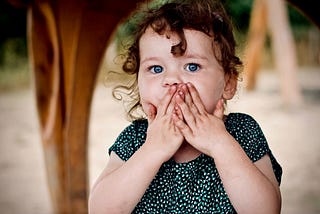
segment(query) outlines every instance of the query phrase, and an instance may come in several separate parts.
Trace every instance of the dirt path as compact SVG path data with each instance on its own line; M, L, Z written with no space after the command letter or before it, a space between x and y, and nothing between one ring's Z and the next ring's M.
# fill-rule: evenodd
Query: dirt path
M320 213L320 97L320 69L312 69L315 71L299 72L299 78L304 89L305 103L300 109L289 109L283 106L277 90L278 86L277 77L274 73L263 73L259 79L259 87L257 91L247 94L240 89L239 93L229 106L229 110L249 113L259 122L269 142L271 149L283 168L284 172L281 186L283 201L283 213L294 214L309 214ZM34 98L32 89L0 93L0 171L0 209L3 214L51 214L49 197L47 191L41 144L39 135ZM121 130L128 124L124 119L121 106L111 99L110 90L99 85L95 93L93 104L89 139L90 141L89 148L90 186L108 161L107 149Z

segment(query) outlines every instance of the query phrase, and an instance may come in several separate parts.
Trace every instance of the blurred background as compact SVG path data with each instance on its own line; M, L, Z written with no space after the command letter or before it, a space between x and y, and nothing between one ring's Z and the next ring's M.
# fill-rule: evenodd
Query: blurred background
M298 66L297 73L299 84L302 90L303 104L295 107L284 105L280 92L280 80L279 75L275 68L270 36L267 34L262 53L262 59L255 90L249 91L245 89L244 81L240 82L239 90L236 96L228 105L228 111L240 111L250 114L258 121L267 138L274 155L283 167L283 176L281 187L283 202L282 213L320 213L320 72L320 30L296 9L287 4L288 16L295 46ZM49 195L46 182L46 176L44 167L42 148L35 102L32 73L28 59L26 32L26 9L13 7L4 1L0 1L0 213L11 214L28 213L51 214ZM111 88L118 79L107 75L109 71L117 68L113 61L115 55L115 46L112 42L107 50L104 62L102 63L92 105L89 140L90 187L108 161L107 150L121 130L128 124L121 103L117 103L111 96ZM238 44L238 54L243 57L247 43L252 4L252 0L233 0L226 1L227 9L231 15L236 28L236 37Z

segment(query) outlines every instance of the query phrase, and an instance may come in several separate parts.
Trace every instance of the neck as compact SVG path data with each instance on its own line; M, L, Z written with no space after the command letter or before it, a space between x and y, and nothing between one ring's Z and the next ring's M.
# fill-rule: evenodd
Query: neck
M201 152L196 149L188 143L187 142L183 142L183 143L175 154L174 153L173 159L174 159L176 163L182 163L189 162L197 158L201 153Z

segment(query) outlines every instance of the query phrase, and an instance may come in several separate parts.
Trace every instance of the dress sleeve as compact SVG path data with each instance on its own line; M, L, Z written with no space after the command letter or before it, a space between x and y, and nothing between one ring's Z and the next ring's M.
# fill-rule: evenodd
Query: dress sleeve
M141 146L144 142L146 137L146 133L147 125L146 121L141 120L139 121L134 121L128 126L123 130L117 138L115 142L109 149L108 153L110 154L112 151L116 153L122 160L127 161Z
M271 160L272 165L274 173L280 185L282 173L282 169L281 167L273 155L269 147L266 139L258 123L250 116L246 114L233 113L228 115L226 122L226 127L229 133L236 139L252 162L254 162L260 159L265 155L268 154Z

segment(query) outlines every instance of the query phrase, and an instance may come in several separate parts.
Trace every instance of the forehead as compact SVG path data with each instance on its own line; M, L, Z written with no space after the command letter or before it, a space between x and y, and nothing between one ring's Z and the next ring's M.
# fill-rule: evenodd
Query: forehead
M145 33L141 36L139 44L140 52L146 52L151 53L155 51L157 52L165 49L167 53L171 53L171 47L181 42L181 38L179 37L177 33L171 31L167 31L163 34L159 34L150 27L146 29ZM204 33L200 31L189 29L183 29L187 45L187 49L185 54L199 53L208 54L213 54L213 38Z

